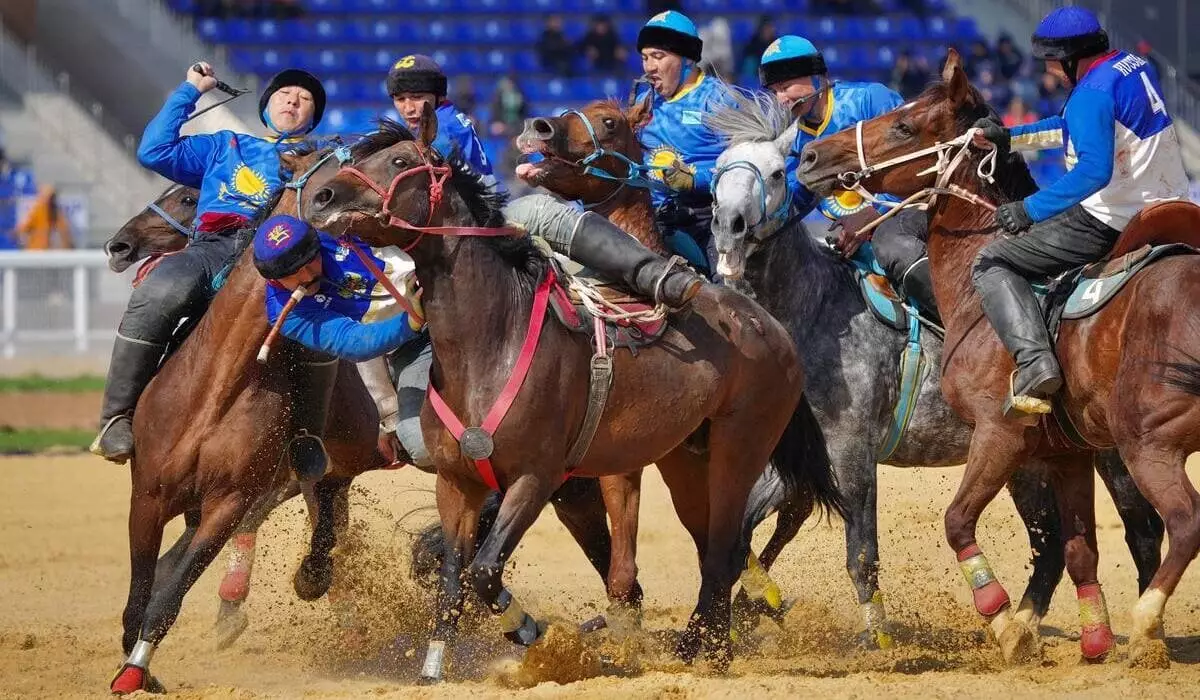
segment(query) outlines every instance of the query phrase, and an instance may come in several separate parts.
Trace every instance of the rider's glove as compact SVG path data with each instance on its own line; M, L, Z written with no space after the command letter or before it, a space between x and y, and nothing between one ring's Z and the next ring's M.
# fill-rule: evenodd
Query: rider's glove
M1001 204L994 213L995 223L1007 233L1015 234L1030 227L1034 222L1025 209L1023 200Z

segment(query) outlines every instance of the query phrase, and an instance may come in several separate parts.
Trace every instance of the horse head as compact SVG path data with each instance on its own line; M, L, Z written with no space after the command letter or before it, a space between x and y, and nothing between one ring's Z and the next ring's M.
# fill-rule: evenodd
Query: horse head
M189 233L197 208L198 190L180 185L172 185L149 206L131 219L105 243L104 250L108 257L110 270L120 273L143 258L181 250L187 243Z
M719 109L707 118L707 124L727 140L728 145L717 161L712 185L713 203L712 231L718 256L717 270L727 280L737 280L743 278L747 258L762 241L778 230L790 215L791 199L786 176L786 157L790 152L797 128L787 111L770 95L733 92L734 104Z
M802 150L797 174L803 184L818 196L828 196L836 188L862 187L871 192L886 192L904 198L934 185L940 174L942 152L932 147L950 142L967 131L976 119L989 116L991 111L982 96L969 82L957 51L950 49L942 75L943 81L931 85L913 102L860 124L857 129L849 129L811 142ZM923 150L929 151L918 157L908 157ZM979 182L967 185L977 191Z

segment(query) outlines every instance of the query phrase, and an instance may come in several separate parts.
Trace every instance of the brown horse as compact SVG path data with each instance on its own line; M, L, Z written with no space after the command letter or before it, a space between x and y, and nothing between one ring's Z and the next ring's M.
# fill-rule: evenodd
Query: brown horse
M978 516L1020 465L1036 455L1050 464L1062 522L1067 569L1078 590L1082 624L1081 647L1085 658L1103 657L1114 643L1097 577L1092 452L1063 446L1049 419L1032 426L1002 417L1001 404L1007 395L1013 363L984 316L970 277L974 257L999 234L991 215L992 204L1026 197L1036 189L1022 161L999 159L992 185L987 180L988 160L961 135L989 109L963 73L958 53L951 51L941 82L930 87L911 105L861 124L861 131L849 130L808 144L801 155L800 178L815 193L826 194L839 184L911 197L932 186L940 187L931 210L929 249L937 299L947 331L942 367L942 388L949 405L974 427L966 473L945 515L946 536L973 588L976 607L989 620L1008 660L1037 652L1033 632L1010 620L1007 594L994 576L975 540ZM1200 289L1200 257L1177 254L1148 267L1092 317L1063 323L1056 348L1067 378L1058 400L1086 442L1099 447L1116 446L1138 487L1164 519L1170 542L1164 560L1134 609L1130 641L1132 661L1139 664L1166 664L1162 619L1165 604L1200 545L1200 498L1183 469L1186 456L1200 447L1200 344L1194 330L1200 326L1200 306L1178 302L1191 289Z
M124 645L127 655L139 639L148 643L123 667L111 687L120 693L158 685L147 672L149 656L173 622L182 598L233 531L252 538L240 545L223 584L219 642L228 643L246 626L245 616L238 608L249 587L248 557L253 557L253 534L273 508L298 492L289 470L280 469L280 449L288 421L288 368L299 363L305 353L296 345L284 342L264 368L252 360L267 328L263 302L264 283L243 252L204 318L143 394L135 422L136 458L132 467L134 483L130 521L132 569L130 595L126 608ZM310 490L310 518L315 520L310 550L296 574L295 587L302 599L315 599L327 592L332 575L331 551L346 520L346 493L351 479L360 472L387 466L375 446L378 415L353 365L341 363L326 438L332 472ZM574 479L554 493L554 509L602 577L609 575L611 551L600 488L595 480ZM178 542L154 565L165 523L182 512L188 525ZM140 232L154 231L154 220L141 214L120 232L131 251L145 250ZM280 190L259 216L296 211L294 190ZM285 158L293 172L305 172L318 161L318 154ZM323 165L313 172L308 186L313 188L336 171ZM229 436L221 445L206 439L211 433ZM185 416L172 406L192 406L195 412ZM641 598L634 573L631 588ZM232 596L226 589L241 589Z
M540 186L566 199L579 201L589 210L605 216L652 249L665 251L665 243L655 221L649 188L630 181L630 162L643 162L643 148L635 131L648 115L649 103L644 100L625 110L614 100L597 100L582 108L554 117L538 117L526 120L525 129L515 143L522 152L540 154L544 159L536 164L524 164L518 168L517 175L530 184ZM752 498L756 512L756 525L778 507L776 529L758 557L761 568L755 566L742 581L743 587L735 602L735 612L740 622L750 625L757 621L754 610L778 619L786 612L776 584L759 573L768 571L787 544L794 538L812 510L812 500L803 497L779 503L758 503L766 497L780 495L774 488L756 488ZM775 482L765 477L760 486Z
M502 584L503 566L554 490L570 474L597 476L629 473L655 462L671 492L680 518L695 540L701 562L702 583L697 606L679 642L680 655L690 662L706 642L715 665L725 669L730 659L730 590L747 558L749 533L743 529L747 496L771 454L805 453L811 460L781 460L799 468L783 475L793 490L831 482L823 440L801 395L803 375L790 339L780 325L753 302L727 288L707 285L684 312L674 316L662 340L637 354L617 353L609 401L587 453L577 465L567 465L567 455L585 417L592 352L588 341L553 322L540 329L554 270L526 237L503 227L500 200L459 167L441 165L429 148L436 134L436 117L427 109L419 141L402 126L390 122L366 141L354 168L345 168L323 187L303 196L304 210L316 227L336 232L349 230L373 245L404 244L415 262L435 351L430 393L421 416L425 438L438 470L437 500L446 538L438 613L422 676L428 680L440 679L445 644L453 638L462 607L464 563L476 593L497 616L508 640L527 645L539 639L542 629ZM435 388L444 403L443 412L476 427L500 394L513 399L498 429L466 428L461 446L434 409ZM475 525L491 480L505 492L496 523L477 551ZM808 433L790 421L794 411L809 414ZM839 505L835 491L811 494L823 504ZM527 372L516 396L509 377Z
M148 257L156 257L182 249L188 242L193 219L197 210L198 190L180 185L173 185L165 191L143 211L133 217L105 243L104 250L109 260L109 267L115 272L122 272L138 261Z

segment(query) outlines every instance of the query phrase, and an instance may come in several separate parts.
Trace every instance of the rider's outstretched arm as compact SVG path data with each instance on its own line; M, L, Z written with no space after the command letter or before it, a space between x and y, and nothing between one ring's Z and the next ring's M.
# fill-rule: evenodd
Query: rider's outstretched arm
M342 315L331 313L319 307L314 308L297 305L284 321L281 330L283 335L309 348L355 362L362 362L394 350L415 337L418 332L410 325L408 313L404 313L385 321L364 324Z
M138 161L145 167L173 181L190 187L199 188L212 157L217 151L219 135L211 134L181 136L180 131L201 96L200 90L185 80L169 97L159 112L148 124L143 134L137 153Z
M1077 88L1064 115L1065 124L1078 160L1074 167L1054 183L1025 200L1025 209L1034 222L1043 221L1077 204L1106 186L1112 178L1115 155L1115 102L1111 96L1101 91L1087 88Z

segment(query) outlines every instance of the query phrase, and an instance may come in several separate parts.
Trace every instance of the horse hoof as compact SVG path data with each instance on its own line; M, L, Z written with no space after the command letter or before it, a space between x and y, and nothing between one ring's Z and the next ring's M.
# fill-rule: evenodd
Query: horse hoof
M166 692L165 686L147 671L148 670L125 663L110 683L110 692L114 695L125 695L140 691L162 694Z
M699 653L701 646L701 642L700 635L694 631L689 629L681 633L677 642L676 649L676 654L685 664L692 664Z
M1082 629L1080 640L1081 656L1088 662L1102 662L1114 646L1114 637L1111 627L1105 623L1097 625L1090 625Z
M1170 668L1170 655L1164 640L1160 639L1142 639L1131 642L1129 663L1131 668L1158 670L1164 670Z
M876 651L892 649L895 645L894 637L884 629L869 629L861 632L857 635L857 646L864 651Z
M248 615L240 609L233 609L220 615L214 626L215 648L221 650L228 648L234 644L248 626Z
M1013 620L1003 629L998 640L1004 660L1008 665L1019 665L1028 663L1041 656L1041 642L1035 631L1021 622Z
M333 570L332 559L328 557L319 558L309 555L304 557L294 577L294 589L300 600L309 601L317 600L326 594L331 586Z
M417 678L417 686L431 686L439 684L442 680L439 678L422 675Z
M729 644L717 644L715 647L710 649L706 656L706 660L712 672L718 674L723 674L727 673L732 659L732 650Z

